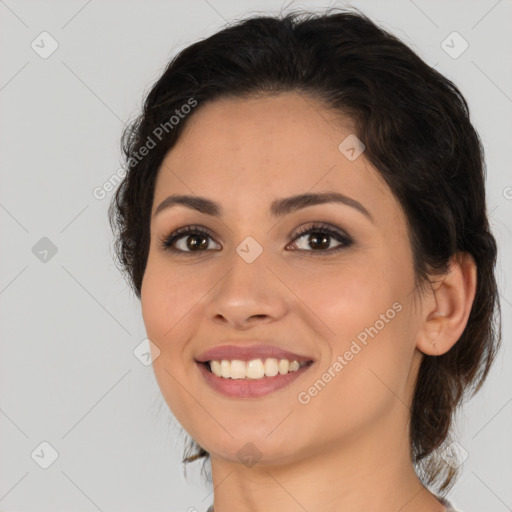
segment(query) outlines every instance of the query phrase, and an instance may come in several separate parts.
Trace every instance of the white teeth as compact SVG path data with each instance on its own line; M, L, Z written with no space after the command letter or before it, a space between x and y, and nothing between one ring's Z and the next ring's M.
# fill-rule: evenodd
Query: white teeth
M278 374L278 363L277 359L273 358L269 358L265 360L264 368L264 372L266 376L270 377L274 376Z
M221 363L218 361L212 360L214 361L210 361L210 368L213 374L214 374L217 376L221 376L222 374Z
M289 371L297 371L300 367L300 363L299 365L298 361L291 361L289 364Z
M231 363L230 370L230 374L231 378L236 379L241 379L246 377L247 375L247 366L244 361L236 360L232 360Z
M261 379L264 375L264 365L261 359L250 360L246 365L247 371L246 378L256 379Z
M278 373L282 375L299 370L303 366L308 362L289 361L285 359L268 358L263 362L261 358L257 358L249 361L233 360L215 360L209 361L210 368L213 374L219 377L237 379L260 379L266 377L272 377L277 375Z
M230 362L226 360L222 360L220 363L220 365L221 375L217 375L220 376L221 376L225 378L229 378L230 376Z

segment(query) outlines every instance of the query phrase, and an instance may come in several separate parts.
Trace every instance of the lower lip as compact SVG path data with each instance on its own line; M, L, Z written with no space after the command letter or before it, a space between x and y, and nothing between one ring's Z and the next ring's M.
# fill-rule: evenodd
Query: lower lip
M306 365L297 370L283 375L279 374L273 377L264 377L260 379L235 379L219 377L209 371L205 364L201 363L197 363L202 374L207 382L213 389L222 394L229 397L242 398L255 398L264 396L285 387L294 381L307 371L312 366L312 362Z

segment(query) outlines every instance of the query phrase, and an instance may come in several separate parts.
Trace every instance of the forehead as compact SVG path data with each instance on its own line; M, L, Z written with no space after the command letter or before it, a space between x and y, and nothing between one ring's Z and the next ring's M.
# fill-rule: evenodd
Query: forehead
M178 141L166 156L159 171L155 191L154 205L172 193L196 194L224 202L264 202L265 209L272 199L308 192L333 190L346 194L363 203L378 217L382 209L397 208L394 199L376 169L372 167L363 154L351 162L339 149L339 144L355 133L351 120L344 121L314 99L298 93L283 93L278 95L247 99L220 99L198 106L191 115Z

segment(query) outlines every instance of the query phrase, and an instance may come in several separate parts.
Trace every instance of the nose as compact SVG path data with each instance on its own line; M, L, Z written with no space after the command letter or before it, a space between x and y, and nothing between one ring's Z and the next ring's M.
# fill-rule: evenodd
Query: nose
M235 253L234 257L230 259L231 266L213 289L209 296L208 311L208 316L213 322L239 330L246 330L256 325L269 323L277 321L285 316L288 310L287 296L288 290L276 275L276 270L268 268L266 258L260 257L251 263L249 263Z

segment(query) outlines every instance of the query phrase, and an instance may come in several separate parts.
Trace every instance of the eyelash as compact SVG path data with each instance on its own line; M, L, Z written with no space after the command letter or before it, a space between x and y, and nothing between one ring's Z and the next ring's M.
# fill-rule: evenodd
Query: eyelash
M351 246L355 241L341 230L319 222L314 222L299 229L294 235L292 242L307 234L324 234L337 240L342 244L334 248L323 250L312 250L296 249L296 251L317 253L332 254L347 248ZM205 252L204 250L190 251L185 251L171 247L175 241L186 236L197 235L213 238L210 232L200 226L194 225L190 225L178 229L169 235L164 237L159 240L159 245L163 250L182 255L191 256L195 253Z

